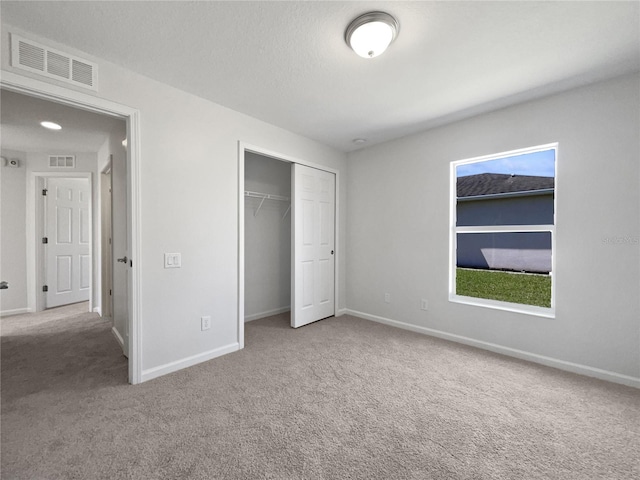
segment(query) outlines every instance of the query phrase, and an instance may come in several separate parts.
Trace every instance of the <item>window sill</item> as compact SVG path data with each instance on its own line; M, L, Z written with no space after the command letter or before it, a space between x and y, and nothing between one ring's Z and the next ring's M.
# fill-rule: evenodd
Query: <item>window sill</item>
M453 294L449 294L449 302L488 308L541 317L548 318L555 318L555 308L550 308L499 301L465 296L460 296Z

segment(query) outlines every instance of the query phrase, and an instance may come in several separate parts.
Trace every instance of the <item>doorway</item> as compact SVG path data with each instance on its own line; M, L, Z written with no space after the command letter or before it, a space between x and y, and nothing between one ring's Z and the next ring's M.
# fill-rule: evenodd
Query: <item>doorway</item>
M256 147L239 143L239 267L238 339L240 346L244 347L244 322L291 310L291 326L295 328L334 315L338 302L337 231L338 206L337 199L338 172L329 168Z
M245 233L245 322L291 311L291 301L291 164L286 162L248 152L245 157L245 189L244 193Z
M139 114L137 110L109 101L82 93L64 89L42 82L6 72L0 82L2 90L16 93L76 109L81 112L90 112L122 120L126 123L126 138L128 146L123 162L123 181L122 190L125 194L126 204L121 216L126 227L124 241L126 250L117 254L127 261L122 262L123 273L127 280L125 286L126 298L122 301L126 314L125 322L128 337L123 339L123 351L129 355L128 368L129 383L135 384L141 382L141 344L139 318L139 270L136 262L140 255L140 248L138 236L139 228L139 175L138 171ZM27 265L29 294L28 311L37 311L37 298L35 284L39 276L35 259ZM29 188L34 189L38 187L34 178L34 182L28 181ZM33 242L28 248L32 251L37 251ZM97 297L101 298L101 288L97 288ZM100 280L97 285L101 284L102 275L96 275ZM95 235L94 240L99 241L100 235ZM93 200L99 203L100 195ZM35 217L31 221L35 223Z

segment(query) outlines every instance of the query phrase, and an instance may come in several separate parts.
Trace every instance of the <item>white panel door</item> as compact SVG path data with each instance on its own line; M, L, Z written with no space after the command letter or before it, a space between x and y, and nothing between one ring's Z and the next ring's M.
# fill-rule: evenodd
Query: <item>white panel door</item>
M293 201L292 208L294 223L293 232L292 291L291 326L296 328L327 317L334 315L335 227L335 174L293 163L292 182Z
M101 253L102 281L101 304L103 317L112 318L113 304L112 289L113 291L112 238L112 201L111 197L112 181L112 176L111 167L109 170L100 174L101 188L101 198L100 202L101 216Z
M127 180L129 166L124 151L112 156L112 243L113 319L113 325L123 343L123 354L128 357L129 341L129 321L132 305L129 293L132 260L130 253L131 238L130 223L130 208L128 207L130 195L130 187Z
M90 242L91 236L90 191L88 178L49 178L47 184L46 209L46 272L45 278L48 289L46 296L46 308L89 300L91 285L91 257Z

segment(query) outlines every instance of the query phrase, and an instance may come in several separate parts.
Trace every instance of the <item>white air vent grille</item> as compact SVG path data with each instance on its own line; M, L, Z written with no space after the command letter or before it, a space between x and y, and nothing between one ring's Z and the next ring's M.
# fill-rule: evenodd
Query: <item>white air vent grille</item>
M73 68L72 69L72 79L77 82L82 83L86 85L93 85L93 71L94 67L92 65L85 62L74 59L72 61Z
M49 51L47 54L47 69L48 73L65 78L67 78L69 73L69 69L70 59L62 55Z
M11 60L11 66L65 82L97 91L97 64L88 61L45 46L12 33L11 38L12 53Z
M36 70L43 71L44 67L45 50L30 44L23 42L18 42L18 56L20 65L31 68Z
M75 156L71 155L49 155L49 168L75 168Z

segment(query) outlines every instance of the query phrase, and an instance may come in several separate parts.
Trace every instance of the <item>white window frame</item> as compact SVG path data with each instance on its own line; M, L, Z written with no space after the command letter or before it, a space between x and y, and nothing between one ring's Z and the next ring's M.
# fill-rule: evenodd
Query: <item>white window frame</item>
M555 319L555 290L556 282L554 278L556 271L556 226L557 196L554 191L554 220L553 225L510 225L456 226L457 218L457 181L456 170L458 166L549 150L554 150L555 168L554 190L557 191L557 176L558 142L543 145L476 157L450 162L450 236L449 259L449 301L468 305L479 306ZM552 263L551 276L551 308L495 300L464 296L456 294L457 242L457 234L462 233L528 233L531 232L550 232L551 236Z

